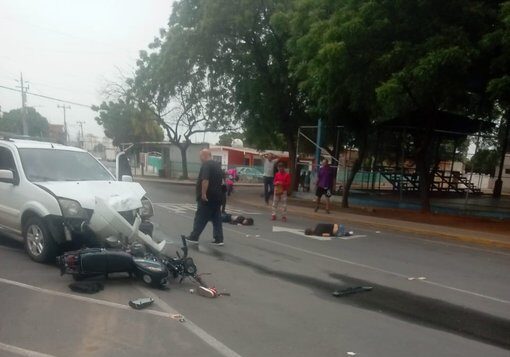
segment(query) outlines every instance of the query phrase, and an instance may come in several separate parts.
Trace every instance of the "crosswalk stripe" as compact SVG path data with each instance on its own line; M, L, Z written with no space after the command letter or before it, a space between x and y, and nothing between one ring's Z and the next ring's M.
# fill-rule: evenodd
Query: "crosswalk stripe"
M196 204L192 203L167 203L163 202L161 203L154 203L154 205L171 211L177 213L186 213L189 211L196 212ZM231 214L243 215L247 216L256 215L260 215L260 213L256 212L245 211L245 210L238 208L227 206L226 211Z

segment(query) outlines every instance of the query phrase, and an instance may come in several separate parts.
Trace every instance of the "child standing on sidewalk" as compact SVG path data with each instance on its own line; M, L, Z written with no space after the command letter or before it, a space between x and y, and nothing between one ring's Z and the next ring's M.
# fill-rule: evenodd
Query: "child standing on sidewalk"
M291 182L289 173L286 172L284 163L278 163L278 171L274 177L274 196L272 210L272 220L276 220L276 212L279 206L281 206L282 214L282 221L286 222L287 205L287 201L288 191L290 187Z

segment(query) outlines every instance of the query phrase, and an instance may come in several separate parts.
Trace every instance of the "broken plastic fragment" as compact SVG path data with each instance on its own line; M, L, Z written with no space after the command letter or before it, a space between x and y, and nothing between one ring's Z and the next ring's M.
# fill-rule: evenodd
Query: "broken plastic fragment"
M142 309L152 304L155 301L151 298L149 297L147 298L141 298L129 301L129 306L135 309Z

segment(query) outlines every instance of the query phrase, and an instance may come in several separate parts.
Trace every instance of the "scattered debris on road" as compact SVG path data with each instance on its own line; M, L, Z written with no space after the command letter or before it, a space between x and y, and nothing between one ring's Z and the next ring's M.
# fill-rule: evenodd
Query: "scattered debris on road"
M154 299L153 299L149 297L147 298L141 298L129 301L129 306L135 309L139 310L145 308L153 303L154 303Z
M170 316L172 319L177 320L182 323L186 321L183 315L179 314L174 314Z
M199 286L198 290L197 291L199 295L210 298L215 298L219 296L231 296L231 294L227 292L217 292L219 291L215 288L214 287L210 288L203 286Z
M337 290L332 293L333 296L337 297L341 297L350 295L363 292L370 291L374 288L370 286L359 286L357 287L351 287L341 290Z

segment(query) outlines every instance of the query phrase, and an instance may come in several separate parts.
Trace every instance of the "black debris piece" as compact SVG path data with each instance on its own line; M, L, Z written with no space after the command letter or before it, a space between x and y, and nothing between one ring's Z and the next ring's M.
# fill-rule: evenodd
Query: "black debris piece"
M363 292L370 291L374 288L370 286L359 286L357 287L351 287L341 290L337 290L332 293L334 297L341 297L354 294Z

